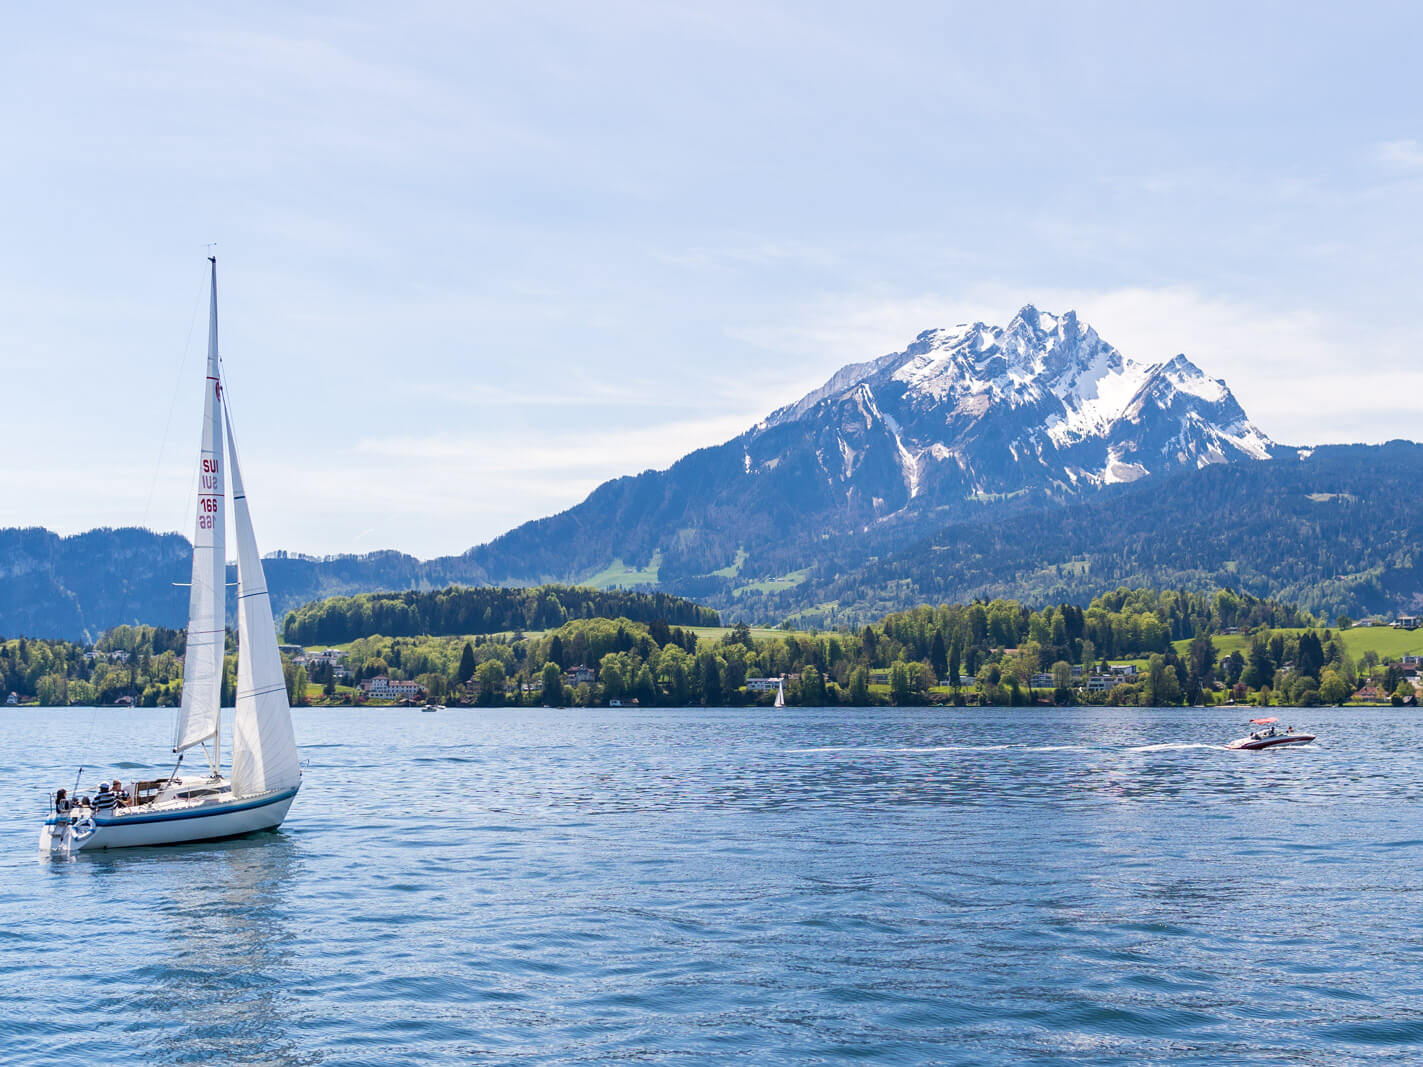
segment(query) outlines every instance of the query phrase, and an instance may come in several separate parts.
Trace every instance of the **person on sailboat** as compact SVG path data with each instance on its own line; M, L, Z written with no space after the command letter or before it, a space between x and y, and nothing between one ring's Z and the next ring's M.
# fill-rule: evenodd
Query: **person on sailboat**
M117 798L115 794L111 789L109 782L105 781L99 784L93 799L93 807L95 812L101 814L111 814L116 806Z
M73 802L69 799L66 788L60 787L55 796L55 812L58 814L68 814L73 808Z
M130 799L130 794L122 786L121 781L117 779L113 781L111 788L115 796L115 801L116 807L123 807L128 806Z

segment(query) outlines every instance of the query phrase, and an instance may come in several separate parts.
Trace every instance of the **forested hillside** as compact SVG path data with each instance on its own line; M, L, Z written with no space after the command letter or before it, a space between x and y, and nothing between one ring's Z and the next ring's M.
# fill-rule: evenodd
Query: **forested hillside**
M952 703L1017 704L1033 702L1195 703L1235 698L1318 700L1375 673L1386 685L1400 681L1398 672L1364 656L1357 665L1330 631L1314 632L1317 620L1288 605L1223 591L1212 594L1120 589L1081 606L1063 603L1035 609L1007 600L914 607L852 632L756 636L744 625L708 635L655 618L650 624L624 617L575 617L542 634L363 635L348 643L337 664L325 656L285 658L290 700L347 703L365 699L350 683L377 676L413 680L438 699L487 705L637 703L659 705L768 703L771 689L748 685L749 679L782 679L790 704ZM122 627L104 636L94 650L65 641L0 640L0 696L12 690L23 703L83 704L124 699L150 706L175 704L181 696L183 634L171 630ZM1228 631L1244 650L1220 659L1210 637ZM1136 659L1144 668L1135 674L1114 674L1106 660ZM228 654L224 678L228 700L236 679L236 656ZM1086 689L1086 676L1107 674L1112 688ZM550 603L545 589L528 601L535 609Z
M475 635L522 630L544 630L559 627L572 618L623 618L647 624L659 619L672 625L717 626L720 622L717 611L669 594L616 590L604 591L551 585L527 589L496 587L471 588L453 587L437 591L372 594L324 599L288 613L283 626L286 641L297 644L339 643L374 634L392 636L463 634Z
M1107 491L1073 505L950 524L904 548L864 562L864 546L842 541L825 549L825 559L793 590L745 593L740 597L746 617L796 617L806 625L856 623L909 603L1003 596L1026 600L1083 602L1120 585L1198 589L1231 588L1292 603L1327 618L1414 610L1423 600L1423 514L1415 500L1423 480L1423 445L1397 442L1382 446L1323 447L1297 460L1210 466Z

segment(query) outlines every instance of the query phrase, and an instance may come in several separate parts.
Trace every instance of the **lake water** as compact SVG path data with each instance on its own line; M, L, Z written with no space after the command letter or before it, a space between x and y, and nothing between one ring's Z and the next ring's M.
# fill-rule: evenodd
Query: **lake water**
M234 843L88 855L63 863L36 858L47 789L71 784L80 759L89 761L82 788L163 757L171 723L168 712L73 710L0 713L0 1063L346 1064L649 1061L657 1062L1276 1063L1419 1062L1423 1053L1423 762L1412 726L1390 734L1378 712L1331 709L1281 713L1321 734L1309 748L1250 754L1215 747L1243 732L1240 713L1182 709L910 710L297 711L297 735L311 767L282 831Z

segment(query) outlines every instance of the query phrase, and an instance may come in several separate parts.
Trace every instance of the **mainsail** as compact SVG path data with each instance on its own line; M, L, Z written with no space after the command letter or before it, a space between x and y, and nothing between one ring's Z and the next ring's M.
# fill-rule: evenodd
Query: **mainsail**
M234 527L237 541L239 656L231 777L231 787L234 798L296 787L300 781L299 761L269 595L255 538L229 420L226 429L233 490Z
M226 584L223 455L223 407L219 368L216 276L215 259L212 264L210 318L204 416L201 448L188 623L181 708L173 743L174 752L211 740L210 760L215 772L219 761L220 709L225 643L225 600Z

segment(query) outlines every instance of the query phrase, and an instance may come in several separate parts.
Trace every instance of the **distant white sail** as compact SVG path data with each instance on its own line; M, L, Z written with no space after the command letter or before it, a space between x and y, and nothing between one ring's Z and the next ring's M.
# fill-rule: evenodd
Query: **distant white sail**
M173 745L176 752L210 740L214 743L208 755L216 772L220 753L220 709L225 643L225 597L226 593L223 410L219 366L215 262L212 271L209 341L192 570L181 707Z
M784 698L783 679L778 680L777 692L774 703L775 708L780 708L784 707Z
M300 781L299 761L269 595L257 547L229 420L226 425L232 485L235 535L237 539L239 658L230 789L234 797L250 796L297 786Z

